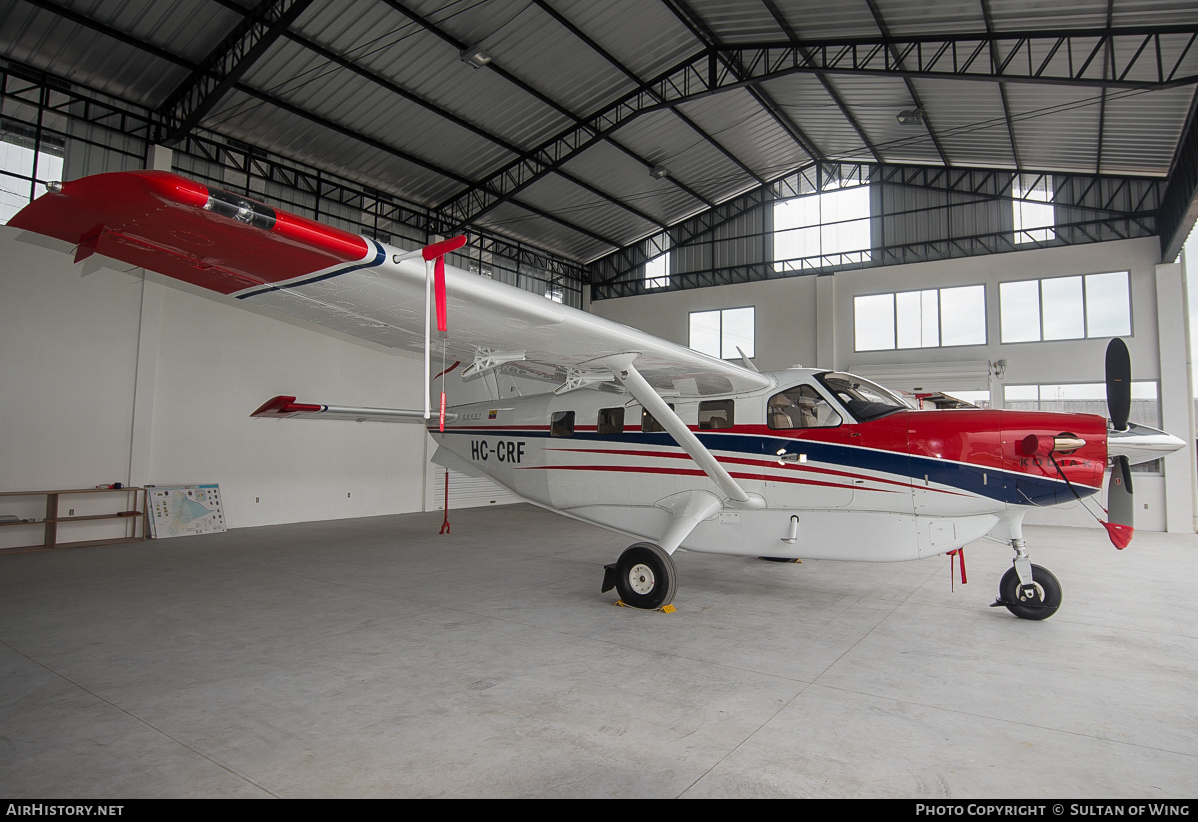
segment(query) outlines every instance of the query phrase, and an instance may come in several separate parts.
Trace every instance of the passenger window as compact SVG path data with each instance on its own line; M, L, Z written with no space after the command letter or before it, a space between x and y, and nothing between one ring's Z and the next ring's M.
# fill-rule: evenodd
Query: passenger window
M657 421L652 416L647 410L642 409L641 430L644 433L661 432L665 431L664 427ZM667 403L668 407L673 410L675 406L671 403Z
M574 435L575 419L575 411L572 410L568 411L560 411L552 413L551 420L550 433L552 437L571 437Z
M778 394L771 398L768 403L767 414L768 427L772 429L803 429L839 426L842 422L841 415L810 385L801 385Z
M621 407L614 408L600 409L598 415L597 434L623 434L624 426L625 409Z
M719 400L702 402L699 404L698 419L698 426L700 430L711 430L732 428L734 421L734 400Z

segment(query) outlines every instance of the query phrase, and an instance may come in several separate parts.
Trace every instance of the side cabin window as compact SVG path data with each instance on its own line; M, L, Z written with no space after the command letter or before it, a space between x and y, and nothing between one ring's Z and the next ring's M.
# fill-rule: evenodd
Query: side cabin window
M665 432L664 427L646 410L642 408L641 429L642 433ZM671 403L667 403L668 407L673 410L675 406Z
M735 404L733 400L714 400L700 403L698 413L698 426L700 430L730 429L734 424L734 408Z
M600 409L598 413L597 433L601 435L606 434L622 434L624 430L624 425L625 409L622 407Z
M809 385L800 385L775 395L768 400L767 413L768 427L772 429L807 429L839 426L842 422L841 416L822 395Z
M550 433L551 437L571 437L574 435L575 419L575 410L553 412L551 418Z

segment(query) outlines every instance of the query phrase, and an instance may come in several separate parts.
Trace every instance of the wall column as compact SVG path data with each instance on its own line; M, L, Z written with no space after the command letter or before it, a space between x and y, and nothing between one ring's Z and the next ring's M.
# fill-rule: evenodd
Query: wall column
M833 369L838 368L836 345L836 322L837 308L835 298L835 275L818 275L816 281L816 363L802 363L806 366Z
M1195 460L1194 443L1190 430L1190 412L1189 380L1186 367L1185 332L1185 304L1182 280L1182 266L1178 263L1158 264L1155 269L1160 360L1160 401L1163 429L1188 441L1187 446L1164 459L1166 517L1167 531L1171 533L1194 533L1193 494L1190 463Z

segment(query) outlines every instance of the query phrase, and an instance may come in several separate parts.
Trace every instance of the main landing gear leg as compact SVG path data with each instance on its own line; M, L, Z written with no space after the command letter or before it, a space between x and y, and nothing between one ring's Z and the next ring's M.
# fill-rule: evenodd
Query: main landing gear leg
M1040 566L1031 563L1022 535L1020 522L1014 524L1010 541L1015 554L1012 568L1005 573L1000 582L1000 596L991 607L1005 606L1011 613L1023 619L1042 620L1052 616L1059 607L1062 599L1060 583L1052 573Z
M652 543L643 542L632 545L624 551L617 562L606 566L602 592L608 592L613 586L617 589L621 599L626 605L647 610L663 608L671 603L676 593L677 575L675 564L670 554L659 546Z

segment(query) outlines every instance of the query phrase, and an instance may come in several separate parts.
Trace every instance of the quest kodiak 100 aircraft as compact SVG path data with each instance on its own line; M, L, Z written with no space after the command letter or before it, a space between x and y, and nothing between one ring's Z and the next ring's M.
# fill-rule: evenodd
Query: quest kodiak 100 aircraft
M74 248L76 262L96 253L386 346L425 353L425 409L379 409L298 402L295 397L275 397L253 413L256 417L423 423L439 446L432 460L467 475L488 477L527 501L638 539L604 570L603 591L615 587L624 603L647 610L667 606L675 596L677 549L731 555L889 562L943 555L993 532L1015 552L995 603L1026 619L1046 619L1061 605L1061 584L1048 570L1031 563L1021 525L1029 509L1084 499L1097 493L1110 463L1107 530L1114 545L1125 548L1134 532L1130 466L1176 451L1184 442L1164 432L1130 423L1130 361L1122 340L1112 340L1107 353L1108 420L1096 415L982 410L917 410L880 385L850 374L803 367L768 373L713 357L445 264L444 255L466 242L459 237L408 252L162 171L133 171L97 175L55 185L10 220L8 225L56 238ZM502 372L543 381L546 392L464 405L429 407L433 355L465 364L463 380Z

